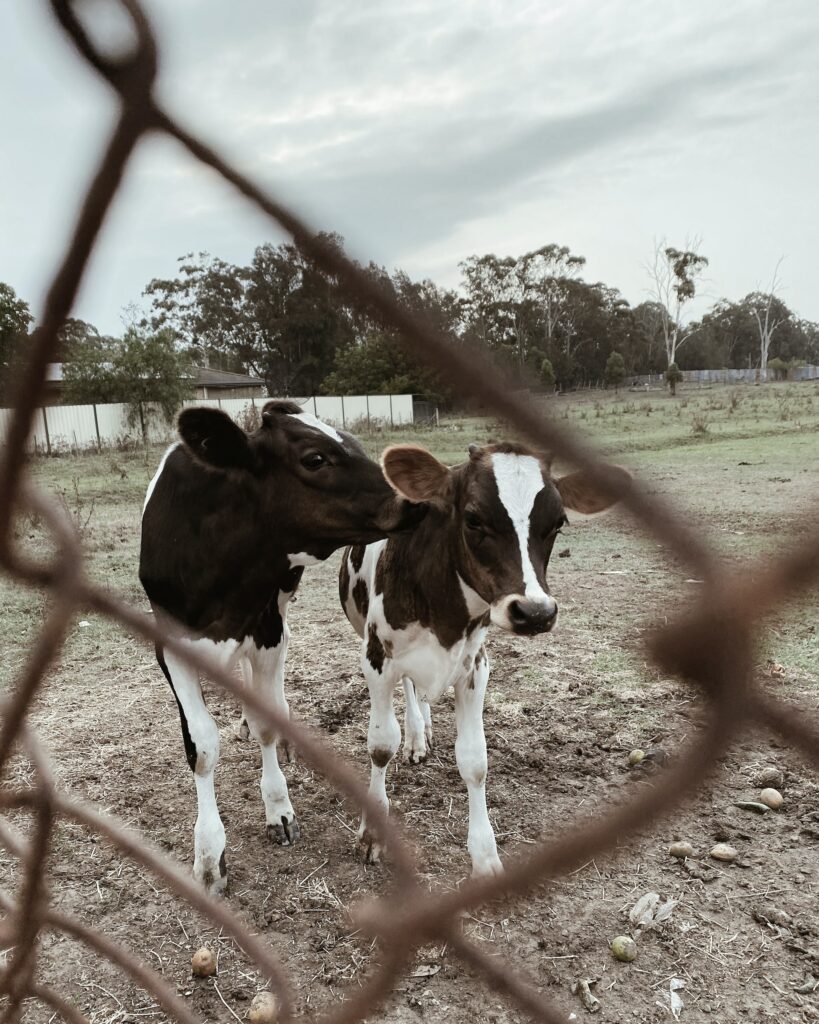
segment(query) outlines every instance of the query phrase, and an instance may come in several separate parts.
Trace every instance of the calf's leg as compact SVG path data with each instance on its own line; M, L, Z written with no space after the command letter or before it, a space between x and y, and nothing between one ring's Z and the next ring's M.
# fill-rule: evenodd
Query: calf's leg
M260 786L265 809L268 836L280 845L290 846L300 838L300 830L290 799L286 780L279 764L277 747L279 740L277 733L266 724L249 708L245 708L245 714L251 734L260 745L262 760L262 774ZM290 629L284 622L280 643L275 647L254 649L249 656L252 669L252 685L257 694L264 697L285 717L289 717L289 706L284 693L284 673Z
M235 726L236 737L241 741L247 741L250 736L250 732L247 720L247 714L243 705L241 717L237 722ZM240 667L243 681L246 686L250 687L252 684L252 669L248 658L244 656L240 658Z
M472 670L455 684L455 709L457 736L455 748L458 769L467 787L469 806L468 849L471 857L474 876L499 874L503 869L497 851L494 832L487 811L485 789L487 770L487 755L483 721L483 706L490 665L482 648Z
M198 812L194 832L195 846L194 877L214 893L222 892L228 883L225 856L225 832L216 801L214 775L220 752L220 743L218 727L206 708L201 689L198 672L169 651L165 652L157 647L157 659L171 686L178 704L187 759L194 776L197 794Z
M373 669L365 653L363 660L363 668L370 695L370 714L368 734L368 749L371 761L371 772L369 795L388 814L389 806L385 783L387 766L397 751L401 740L400 728L393 706L394 679L389 669L389 661L385 661L382 672ZM367 863L378 863L383 851L382 845L368 826L366 812L364 812L358 834L359 841L365 849L365 859Z
M426 731L426 721L418 701L412 680L408 677L403 677L405 700L403 760L411 764L417 764L427 759ZM424 705L429 715L428 703L424 701Z
M432 726L430 705L426 698L421 698L418 702L424 723L424 731L426 743L428 750L433 750L433 730Z

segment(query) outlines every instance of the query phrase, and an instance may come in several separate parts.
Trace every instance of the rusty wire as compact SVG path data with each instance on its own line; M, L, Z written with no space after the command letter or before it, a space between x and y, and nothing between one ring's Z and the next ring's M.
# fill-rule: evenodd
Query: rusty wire
M43 930L69 934L115 964L155 998L171 1020L191 1024L197 1019L161 975L120 944L50 906L46 866L55 824L71 819L102 836L161 880L169 889L233 938L277 993L282 1021L294 1020L293 991L283 967L263 938L250 932L225 901L211 897L158 848L107 815L65 795L55 787L44 748L26 721L78 607L94 608L136 635L163 643L243 701L301 753L303 758L366 811L371 825L389 845L395 869L392 891L355 912L355 924L378 941L378 963L367 980L321 1019L328 1024L352 1024L371 1015L386 998L422 943L442 939L474 972L534 1020L561 1024L567 1016L506 962L485 953L461 934L460 913L499 897L524 896L535 885L572 870L672 808L709 774L739 730L752 724L773 730L819 765L819 729L800 708L790 707L760 690L753 678L753 639L773 606L795 598L819 579L819 522L811 515L796 530L802 539L777 560L745 570L742 578L726 575L709 547L671 506L619 476L573 435L512 396L486 359L460 350L409 313L350 261L325 244L309 225L240 172L212 147L187 131L157 103L152 89L160 64L156 38L137 0L114 0L131 19L135 44L125 56L111 57L97 49L76 14L77 0L49 0L53 13L83 57L116 90L120 115L95 175L79 207L76 224L50 288L23 374L0 468L0 566L19 582L49 587L50 613L15 687L0 708L0 778L17 746L35 768L31 786L0 788L0 808L27 808L32 814L28 837L0 822L0 843L20 864L21 880L15 897L0 891L0 939L12 952L0 976L0 995L5 997L0 1024L17 1024L27 998L41 1001L70 1024L85 1020L75 1006L38 979L38 939ZM141 137L152 132L167 133L292 235L299 248L339 281L352 301L377 311L398 331L404 345L437 371L463 395L480 400L537 445L594 474L601 487L624 503L642 525L705 581L696 610L655 631L649 650L661 668L700 686L709 704L709 719L672 768L654 786L618 810L508 863L502 877L469 881L453 892L429 894L419 884L414 856L400 828L369 802L364 782L317 735L281 714L203 656L183 649L150 618L87 581L80 540L63 511L26 481L25 446L43 391L47 364L58 356L58 331L71 311L89 259L129 161ZM14 548L13 517L26 509L37 510L53 537L57 554L49 564L33 563Z

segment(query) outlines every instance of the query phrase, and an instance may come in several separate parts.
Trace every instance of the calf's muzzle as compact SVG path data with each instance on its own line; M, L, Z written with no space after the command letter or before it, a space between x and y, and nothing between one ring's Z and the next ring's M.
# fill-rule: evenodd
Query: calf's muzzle
M556 602L550 597L545 600L531 600L520 596L509 599L505 604L505 617L506 621L499 624L517 634L524 635L535 635L551 631L557 620L558 610Z

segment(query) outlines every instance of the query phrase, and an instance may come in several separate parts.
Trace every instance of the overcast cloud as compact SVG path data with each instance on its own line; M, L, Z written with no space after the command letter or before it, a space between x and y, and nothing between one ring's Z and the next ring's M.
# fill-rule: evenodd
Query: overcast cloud
M174 113L233 156L240 166L297 207L317 227L341 232L353 254L454 286L460 260L473 253L516 254L550 242L565 244L588 259L587 277L618 287L633 304L647 297L646 263L659 236L678 246L697 235L711 262L703 302L739 297L768 281L781 255L782 298L800 315L819 320L816 249L819 236L819 7L811 0L775 4L758 0L576 0L572 3L458 0L446 5L425 0L276 0L145 0L164 46L160 94ZM0 10L0 95L3 99L3 159L0 163L0 275L37 309L71 222L74 204L91 171L115 112L112 96L72 52L40 0L3 0ZM256 244L282 238L266 221L170 142L152 138L139 149L75 311L105 331L119 331L122 306L139 299L150 277L173 275L177 256L194 249L246 263Z

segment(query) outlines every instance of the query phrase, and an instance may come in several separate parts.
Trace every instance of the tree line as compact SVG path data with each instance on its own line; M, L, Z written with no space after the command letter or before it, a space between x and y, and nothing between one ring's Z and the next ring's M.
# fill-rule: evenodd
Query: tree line
M687 308L699 291L709 260L692 245L680 250L662 243L655 249L646 300L632 307L616 289L584 279L585 258L553 243L515 257L471 256L462 263L460 288L451 289L370 263L362 269L377 285L454 344L488 353L516 385L569 388L605 381L617 385L632 375L694 369L757 367L764 373L819 360L819 325L800 318L780 297L778 272L767 287L736 300L720 299L698 320L686 319ZM144 290L145 312L132 312L122 337L103 337L92 325L74 319L64 326L62 342L66 398L71 401L157 401L174 408L190 389L191 367L201 365L253 374L263 379L270 394L285 395L410 392L445 401L453 397L449 388L403 350L396 331L373 309L352 302L341 284L290 244L258 246L248 266L236 265L204 252L180 258L175 277L151 280ZM23 358L33 319L27 304L0 282L0 397L7 401L16 363ZM341 250L342 238L325 234L323 244Z

